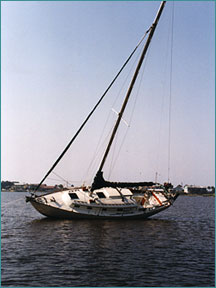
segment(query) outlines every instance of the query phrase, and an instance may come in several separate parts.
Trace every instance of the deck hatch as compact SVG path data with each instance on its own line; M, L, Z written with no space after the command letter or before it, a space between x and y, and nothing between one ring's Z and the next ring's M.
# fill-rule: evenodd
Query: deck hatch
M72 200L77 199L79 199L78 195L75 193L69 193L69 195Z
M99 198L106 198L105 194L102 192L98 192L96 193Z

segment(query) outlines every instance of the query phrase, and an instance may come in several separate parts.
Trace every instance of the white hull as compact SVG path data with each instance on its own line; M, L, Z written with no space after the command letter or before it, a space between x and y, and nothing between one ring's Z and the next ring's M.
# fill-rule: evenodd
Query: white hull
M128 219L147 218L168 208L173 203L177 196L166 198L163 193L155 191L135 195L128 189L103 188L98 191L94 191L92 196L89 191L84 191L80 189L72 189L59 192L55 192L41 196L32 197L27 197L27 201L30 201L34 208L40 213L45 216L54 218L67 219L95 218L104 219L117 219L126 218ZM101 195L103 193L104 198L100 198L96 195ZM72 198L76 195L78 199L70 199L72 194Z

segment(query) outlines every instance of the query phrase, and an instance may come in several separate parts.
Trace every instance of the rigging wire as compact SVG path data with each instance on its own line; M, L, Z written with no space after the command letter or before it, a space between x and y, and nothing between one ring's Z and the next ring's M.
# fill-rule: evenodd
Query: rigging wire
M108 179L110 179L110 177L116 163L122 147L124 143L129 130L130 125L132 116L131 118L130 116L129 122L127 126L126 132L121 143L117 153L117 157L116 155L114 159L114 157L117 144L119 132L117 130L117 132L113 147L112 157L109 170ZM119 93L123 90L123 86L125 86L130 74L131 74L132 70L137 62L140 56L141 50L140 52L137 56L126 78L121 89L120 89ZM134 107L136 103L134 103L134 105L132 109L132 114L133 112L135 107ZM147 53L148 55L148 52Z
M99 153L102 153L102 148L105 144L109 136L111 135L112 128L113 127L109 128L109 133L108 131L107 135L103 141L102 143L102 139L103 139L108 126L108 124L110 121L111 116L112 114L110 110L109 112L106 121L102 130L101 137L100 135L99 140L95 149L92 159L89 164L82 181L82 183L85 183L90 173L90 170L93 170L93 166L96 165L96 158L99 157Z
M169 31L167 42L165 57L165 63L164 72L161 73L165 76L162 82L162 92L161 109L158 132L158 139L156 156L155 163L155 183L159 182L158 181L158 176L161 175L159 167L160 154L161 138L162 122L164 110L165 94L169 95L168 96L168 113L167 111L168 119L168 135L167 140L168 138L167 153L167 170L168 168L167 178L168 184L170 181L170 164L171 156L170 158L171 152L171 110L172 88L172 66L173 44L173 38L174 16L174 2L173 4L171 13L170 17L169 26L168 32ZM165 89L165 78L167 74L168 78L168 89ZM170 64L170 66L169 77L168 75L168 64ZM168 60L170 59L170 63L168 63L169 61ZM170 56L168 55L169 53L170 51ZM164 90L168 90L168 92L166 91Z
M103 138L106 131L106 129L110 120L111 115L113 115L111 111L111 109L108 114L108 116L103 129L96 148L92 160L89 165L84 177L84 179L86 179L90 173L91 172L89 172L92 167L92 166L96 164L96 158L99 154L99 151L102 151L102 146L105 145L106 142L109 137L110 137L113 127L111 127L107 135L105 140L101 143ZM138 54L135 59L129 71L126 76L124 81L120 88L118 93L117 96L113 102L112 106L113 108L116 104L124 88L125 87L129 77L133 70L138 59L140 54ZM147 31L141 40L140 39L139 46L146 36L148 31ZM116 137L115 144L117 141L118 135L116 135ZM81 181L84 183L85 180Z
M162 98L161 96L160 113L159 124L158 131L157 136L158 134L158 140L156 152L155 165L155 183L159 182L158 181L158 176L161 175L159 169L160 156L161 144L162 124L164 110L165 98L165 94L167 94L167 92L165 88L166 84L166 82L165 78L167 77L168 63L169 54L170 40L171 21L171 17L170 16L169 23L168 33L167 40L167 44L166 46L164 58L165 60L164 68L162 72L163 77L161 83L161 91Z
M94 153L94 156L93 156L91 161L86 172L84 177L83 178L82 183L85 183L87 178L90 173L90 169L91 170L95 169L92 167L96 165L96 158L99 157L100 152L102 155L103 151L104 150L102 150L105 145L105 144L109 138L112 132L112 126L109 130L109 131L103 142L101 144L101 140L104 133L104 131L102 132L102 136L101 136ZM105 122L107 122L106 125L107 126L108 121ZM110 118L109 116L108 118ZM92 179L91 180L92 182Z
M63 177L56 173L56 172L53 171L51 172L62 180L68 185L68 184L72 185L72 183L70 183L70 181L63 178Z
M168 136L168 183L170 183L170 175L171 157L171 123L172 109L171 111L172 105L172 77L173 59L173 35L174 17L174 2L173 0L172 13L172 18L171 35L171 47L170 64L170 75L169 92L169 119Z
M111 115L113 115L113 113L112 109L111 109L108 114L108 116L104 126L100 137L94 154L88 168L86 173L84 179L86 179L90 173L90 171L91 167L93 171L93 165L96 165L96 157L99 157L99 153L103 153L103 148L107 142L107 141L110 137L111 133L112 133L113 125L111 125L111 127L108 132L107 135L103 141L102 143L102 140L106 131L108 124L110 121ZM126 85L126 83L133 69L134 68L139 56L139 54L138 54L131 67L129 72L128 72L126 77L118 92L117 96L113 102L112 106L113 108L116 104L123 90ZM115 147L118 137L118 133L117 133L114 145ZM112 160L114 156L114 152L112 158Z
M121 119L123 115L130 96L135 83L141 67L147 51L152 38L156 28L162 12L164 8L166 1L162 1L159 9L155 19L153 23L148 37L138 63L132 79L129 86L128 90L120 111L110 139L110 140L106 149L100 165L93 182L91 189L91 193L97 188L101 186L102 181L102 174L103 174L102 170L111 147L117 131L120 124Z
M101 97L92 110L88 115L78 130L70 141L66 147L57 159L49 170L41 181L36 188L34 192L35 194L36 192L44 181L49 175L53 170L65 154L69 148L83 128L89 119L101 102L111 87L118 77L129 61L133 55L144 39L151 29L151 26L145 33L144 35L138 43L137 45L132 52L123 65L110 84Z
M61 182L61 180L60 179L56 179L48 177L47 180L56 181Z
M146 52L146 58L143 64L142 71L140 79L137 90L135 98L131 112L131 113L128 124L129 124L126 130L126 132L123 138L117 153L116 157L112 163L111 162L112 167L110 169L109 178L111 175L111 170L112 172L114 168L120 155L120 153L125 142L125 140L129 131L130 125L131 125L134 114L135 109L138 98L138 97L140 90L142 81L144 74L144 73L146 66L149 54L150 49ZM149 49L151 45L151 42L149 47Z

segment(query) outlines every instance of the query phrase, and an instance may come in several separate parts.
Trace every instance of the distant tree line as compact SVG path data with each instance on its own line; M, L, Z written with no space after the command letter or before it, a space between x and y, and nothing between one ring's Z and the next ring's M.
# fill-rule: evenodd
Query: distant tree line
M38 184L29 184L27 183L21 184L17 181L1 181L1 191L15 191L17 192L22 191L20 192L29 191L34 191ZM47 186L46 184L43 184L39 187L38 191L58 191L63 189L64 188L62 184L57 184L53 186Z
M16 181L13 182L9 181L1 181L1 188L4 189L9 189L13 186L14 186L15 183L19 183Z

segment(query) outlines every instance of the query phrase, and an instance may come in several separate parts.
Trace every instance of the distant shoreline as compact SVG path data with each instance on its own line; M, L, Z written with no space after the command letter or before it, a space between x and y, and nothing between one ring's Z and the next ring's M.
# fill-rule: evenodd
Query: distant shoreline
M210 196L215 196L215 193L206 193L202 192L204 193L180 193L180 196L207 196L205 197ZM30 193L34 191L13 191L5 190L1 190L1 192L16 193ZM44 193L44 191L37 191L40 193Z

